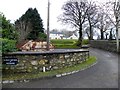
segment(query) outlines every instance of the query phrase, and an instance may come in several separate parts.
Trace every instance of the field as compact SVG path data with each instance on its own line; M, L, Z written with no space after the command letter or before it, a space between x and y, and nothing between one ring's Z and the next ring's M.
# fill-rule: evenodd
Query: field
M54 39L49 41L56 47L54 48L61 49L67 49L65 48L70 49L79 48L76 44L78 40L76 39ZM82 44L84 45L88 44L88 40L83 40Z

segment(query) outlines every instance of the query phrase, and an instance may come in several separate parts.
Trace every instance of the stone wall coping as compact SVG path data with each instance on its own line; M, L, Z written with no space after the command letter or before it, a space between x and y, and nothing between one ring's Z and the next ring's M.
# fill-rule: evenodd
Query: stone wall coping
M76 53L89 52L89 50L87 49L53 49L55 50L45 51L22 51L14 52L3 54L3 56L6 55L39 55L52 54L59 54L72 53Z

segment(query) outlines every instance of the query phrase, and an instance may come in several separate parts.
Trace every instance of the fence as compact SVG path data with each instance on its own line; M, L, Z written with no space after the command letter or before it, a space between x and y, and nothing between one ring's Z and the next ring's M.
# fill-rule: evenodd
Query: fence
M3 66L3 76L4 74L13 73L28 73L43 72L51 70L59 69L62 68L75 65L83 62L86 61L86 60L89 56L89 52L88 50L84 50L78 49L74 50L70 49L72 50L56 50L52 51L38 52L16 52L8 54L4 54L2 58Z

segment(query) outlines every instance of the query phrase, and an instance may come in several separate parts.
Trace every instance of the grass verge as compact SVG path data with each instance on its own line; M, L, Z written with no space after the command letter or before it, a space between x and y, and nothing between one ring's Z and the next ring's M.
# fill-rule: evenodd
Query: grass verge
M88 59L86 59L88 60L80 64L75 65L70 67L66 67L61 69L44 72L41 72L32 74L32 73L18 74L9 75L3 76L2 80L4 81L5 80L17 80L32 79L40 78L52 76L59 74L66 73L79 70L83 69L95 63L96 63L97 60L96 57L92 56Z

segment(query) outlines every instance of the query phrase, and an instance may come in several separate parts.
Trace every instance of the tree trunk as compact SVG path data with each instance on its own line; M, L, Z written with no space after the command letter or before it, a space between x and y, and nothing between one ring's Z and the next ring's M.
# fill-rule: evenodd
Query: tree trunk
M101 40L105 39L104 38L103 26L100 31L101 35Z
M101 32L101 40L105 39L104 38L103 32Z
M112 33L112 29L110 32L109 40L112 40L112 36L113 38Z
M93 35L92 26L90 24L90 40L93 40Z
M89 27L90 31L90 38L88 39L93 40L93 34L91 22L89 18L88 17L89 25L90 29Z
M81 49L82 45L82 23L79 28L79 37L77 47L78 45Z
M106 39L107 41L108 34L109 33L104 34L106 35Z

